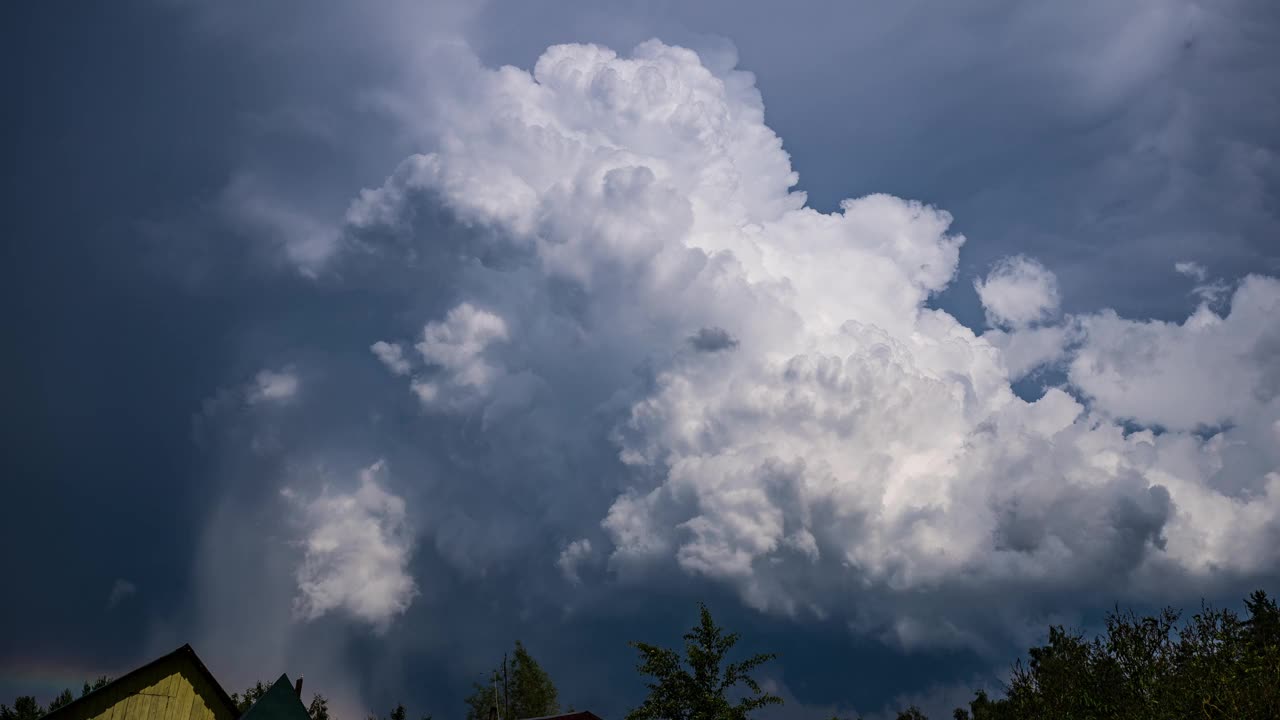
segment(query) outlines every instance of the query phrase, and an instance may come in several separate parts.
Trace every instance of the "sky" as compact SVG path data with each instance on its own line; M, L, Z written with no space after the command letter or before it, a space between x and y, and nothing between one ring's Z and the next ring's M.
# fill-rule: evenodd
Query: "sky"
M555 677L564 703L616 720L644 697L629 640L676 644L704 600L749 651L779 652L763 680L788 702L764 720L884 714L912 702L941 718L978 688L998 689L1012 661L1054 623L1089 629L1112 607L1235 605L1252 589L1280 589L1280 6L1265 0L1094 2L409 2L154 0L122 3L14 2L3 7L4 273L6 407L0 491L0 695L51 695L190 643L231 691L285 671L328 696L344 720L404 703L414 713L457 718L469 687L519 638Z

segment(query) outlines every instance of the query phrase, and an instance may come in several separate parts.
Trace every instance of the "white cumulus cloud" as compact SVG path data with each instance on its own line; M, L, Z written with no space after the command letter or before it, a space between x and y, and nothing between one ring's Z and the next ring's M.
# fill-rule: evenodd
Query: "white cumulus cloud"
M1059 300L1056 276L1038 262L1023 256L1015 256L999 261L984 280L976 280L974 284L986 312L988 323L993 326L1020 328L1049 319L1058 310Z
M557 561L557 565L566 579L577 585L581 581L578 571L579 566L591 559L593 555L592 543L586 538L572 541L563 549Z
M1202 264L1191 261L1182 261L1174 263L1175 271L1184 276L1189 277L1199 282L1203 282L1207 276L1207 270Z
M726 584L762 611L842 616L853 626L901 644L981 644L981 628L1031 598L1105 583L1120 590L1179 577L1275 571L1280 519L1280 460L1276 448L1275 279L1253 278L1243 283L1225 317L1203 308L1181 325L1126 320L1106 312L1053 324L1060 303L1054 274L1028 257L1007 258L975 285L994 330L982 337L927 302L954 279L962 243L946 211L883 194L847 200L832 214L808 209L780 139L764 124L763 103L747 72L712 72L689 50L650 41L625 58L596 45L549 48L530 73L509 67L479 73L473 91L450 105L439 151L407 158L382 187L363 192L348 214L348 231L373 244L381 232L401 243L425 205L449 213L465 231L422 238L424 243L449 243L438 272L450 278L452 296L427 323L416 348L427 367L410 385L428 408L461 416L485 406L485 430L503 438L476 451L539 458L550 438L572 468L577 440L606 425L618 464L581 480L538 468L492 481L524 488L553 508L570 486L599 514L564 513L561 537L597 538L551 551L571 581L581 558L599 553L616 578L658 578L672 572ZM1029 402L1012 393L1010 382L1055 360L1070 364L1070 384ZM1169 433L1121 425L1123 418L1163 426ZM1214 435L1187 432L1197 424L1223 425Z
M253 404L268 402L283 402L295 397L299 391L301 383L296 373L289 369L277 371L265 369L256 374L255 378L248 391L248 403Z
M414 346L429 369L424 375L413 379L409 385L424 407L445 410L460 410L484 406L486 418L496 417L512 408L527 404L537 388L538 382L526 372L512 372L499 360L495 348L511 337L507 323L501 316L464 302L450 310L443 320L430 322L424 327L422 339Z
M410 372L411 366L408 360L404 357L403 349L399 344L382 341L376 341L370 348L371 352L392 372L397 375L406 375Z
M1232 424L1247 420L1252 413L1274 402L1280 389L1280 280L1254 275L1246 278L1231 298L1230 312L1222 316L1203 305L1181 323L1129 320L1107 312L1080 319L1085 342L1070 364L1070 380L1092 400L1093 406L1118 417L1179 430L1189 430L1201 425Z
M298 616L310 620L335 611L343 611L380 629L407 609L418 591L407 569L412 549L412 535L407 522L405 500L383 488L377 477L384 470L383 462L378 462L360 472L358 486L350 492L326 493L304 503L291 492L285 494L300 505L305 533L301 543L304 555L296 576L298 594L294 606Z
M1008 331L993 329L983 333L982 338L1001 351L1002 360L1011 380L1018 380L1040 367L1052 364L1063 359L1074 334L1075 327L1071 324L1016 329Z

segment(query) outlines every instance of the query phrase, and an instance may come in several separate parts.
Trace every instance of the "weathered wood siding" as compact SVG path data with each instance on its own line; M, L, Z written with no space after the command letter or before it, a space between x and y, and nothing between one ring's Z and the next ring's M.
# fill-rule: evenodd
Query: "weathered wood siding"
M74 715L68 720L235 720L235 718L217 698L215 692L203 675L184 659L180 657L142 672L123 683L117 682L86 698L80 707L68 708Z

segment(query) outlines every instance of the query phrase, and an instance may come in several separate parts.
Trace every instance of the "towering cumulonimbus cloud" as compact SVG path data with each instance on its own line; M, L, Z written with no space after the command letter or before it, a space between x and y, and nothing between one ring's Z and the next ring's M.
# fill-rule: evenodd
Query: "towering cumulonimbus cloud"
M1205 306L1180 325L1126 320L1109 313L1053 320L1060 301L1053 273L1029 258L1010 258L976 286L996 330L979 335L927 302L954 279L964 238L951 232L946 211L882 194L847 200L830 215L807 208L779 138L764 123L764 104L748 72L713 73L690 51L650 40L625 58L597 45L548 48L531 73L510 67L484 72L442 112L438 151L407 158L382 187L363 192L347 212L347 249L330 263L365 254L388 258L409 242L439 303L416 337L369 337L372 351L429 415L483 420L480 430L503 439L474 452L536 457L549 437L569 456L603 423L617 465L573 480L534 468L500 481L545 499L599 508L595 515L547 515L566 540L545 559L545 570L577 583L668 577L673 572L727 584L756 609L840 617L901 644L977 643L978 607L1016 606L1020 592L1064 590L1106 581L1109 587L1158 587L1170 577L1260 573L1280 569L1280 383L1276 318L1280 283L1264 276L1244 279L1224 315ZM1027 402L1010 385L1043 364L1066 361L1069 382ZM309 615L326 611L328 565L313 559L306 574ZM449 558L447 532L422 525ZM451 218L447 233L429 222L442 211ZM949 603L956 596L980 597L985 603Z

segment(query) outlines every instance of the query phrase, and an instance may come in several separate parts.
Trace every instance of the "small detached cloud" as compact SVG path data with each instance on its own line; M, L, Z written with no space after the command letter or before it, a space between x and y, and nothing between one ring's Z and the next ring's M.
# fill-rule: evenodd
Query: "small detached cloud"
M1020 255L1000 260L984 280L976 280L974 284L985 310L988 324L994 327L1022 328L1050 319L1060 306L1056 276L1035 260Z
M404 356L403 349L399 344L382 341L377 341L369 348L375 356L395 375L408 375L412 366Z
M1207 269L1201 264L1191 261L1175 262L1175 271L1182 275L1189 277L1199 282L1203 282L1207 276Z
M580 584L581 580L578 573L579 566L590 559L593 555L592 545L589 539L582 538L569 543L560 554L557 564L566 580L575 585Z
M248 402L252 404L285 402L295 397L300 389L300 381L295 372L290 369L275 371L264 369L257 374L248 391Z
M135 584L123 578L119 578L115 580L108 597L107 609L113 609L137 593L137 588Z
M1175 271L1195 281L1197 285L1192 289L1191 294L1199 299L1201 303L1215 307L1220 306L1223 300L1229 296L1233 289L1232 284L1221 279L1209 280L1207 268L1201 264L1189 261L1175 263Z
M301 544L305 555L296 575L298 593L294 605L295 614L305 620L313 620L331 612L342 611L381 630L407 609L419 591L408 571L412 548L412 535L406 520L406 506L403 499L387 490L377 481L385 464L380 461L360 471L358 488L346 493L327 493L300 506L305 532ZM286 490L284 496L298 504L298 498L294 492Z

